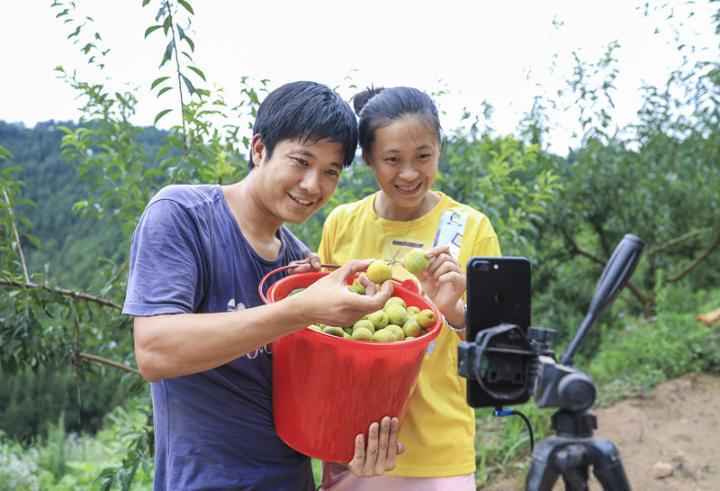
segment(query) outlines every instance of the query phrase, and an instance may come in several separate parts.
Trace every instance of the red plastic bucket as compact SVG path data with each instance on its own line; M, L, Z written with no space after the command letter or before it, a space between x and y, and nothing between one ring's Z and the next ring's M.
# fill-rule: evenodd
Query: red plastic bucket
M439 334L442 320L436 307L417 294L413 283L396 283L393 295L403 298L408 306L432 309L438 320L424 335L414 340L391 343L375 343L339 338L306 328L282 337L272 343L273 371L273 411L276 430L281 439L292 448L308 456L326 461L348 463L353 457L355 436L361 433L367 435L369 425L385 416L403 417L407 402L416 381L427 346ZM267 276L260 285L261 295L268 304L284 298L296 288L305 288L328 272L310 272L290 275L276 282L262 296L262 286Z

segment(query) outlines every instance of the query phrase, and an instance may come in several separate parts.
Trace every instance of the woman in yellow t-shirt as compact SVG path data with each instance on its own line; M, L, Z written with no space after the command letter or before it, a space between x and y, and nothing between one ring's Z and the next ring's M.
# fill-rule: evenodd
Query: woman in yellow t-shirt
M430 265L418 279L424 291L444 315L446 322L439 336L428 346L416 388L411 396L398 439L405 445L405 454L398 456L395 470L384 476L369 478L356 477L334 463L324 465L323 489L334 491L359 490L475 491L475 422L473 410L467 405L465 380L457 375L457 346L464 333L465 293L465 266L470 257L500 255L499 243L492 225L484 214L432 189L438 168L441 145L441 128L436 106L428 95L414 88L396 87L385 89L370 89L355 96L354 105L359 117L359 139L363 158L375 174L379 191L359 201L339 206L331 212L324 225L319 254L324 263L343 264L355 258L380 258L393 261L393 277L402 279L411 275L398 264L411 248L427 249Z

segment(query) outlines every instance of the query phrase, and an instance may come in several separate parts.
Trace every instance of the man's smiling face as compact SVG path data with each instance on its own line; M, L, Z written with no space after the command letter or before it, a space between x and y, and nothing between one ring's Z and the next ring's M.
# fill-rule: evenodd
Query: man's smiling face
M252 171L261 173L261 196L266 209L282 223L303 223L329 200L336 188L341 174L344 154L342 145L329 140L305 141L297 140L284 140L276 144L271 156L267 157L267 149L259 142L253 142L254 158L257 169Z

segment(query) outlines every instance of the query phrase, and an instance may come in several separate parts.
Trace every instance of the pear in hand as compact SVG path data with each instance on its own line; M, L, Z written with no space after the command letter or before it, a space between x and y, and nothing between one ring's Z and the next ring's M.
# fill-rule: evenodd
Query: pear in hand
M408 271L417 276L421 274L429 265L429 261L424 250L418 249L412 249L403 257L403 267Z
M374 260L369 266L366 273L367 277L373 282L377 284L381 284L386 281L392 279L392 273L390 265L386 261L382 260Z

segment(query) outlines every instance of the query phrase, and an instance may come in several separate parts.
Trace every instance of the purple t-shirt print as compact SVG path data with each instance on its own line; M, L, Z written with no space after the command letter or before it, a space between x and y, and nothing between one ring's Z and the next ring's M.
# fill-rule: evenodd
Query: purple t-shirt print
M162 380L151 384L154 414L155 444L155 490L168 491L193 490L240 490L307 491L315 489L309 459L286 446L275 433L272 416L271 359L270 347L263 347L225 365L202 373ZM282 244L278 259L269 262L258 255L243 236L228 206L220 187L207 185L185 186L176 185L163 188L148 204L135 231L131 245L129 279L123 313L133 316L148 316L164 314L225 312L262 305L256 288L266 273L291 261L304 258L310 251L284 227L278 232Z

